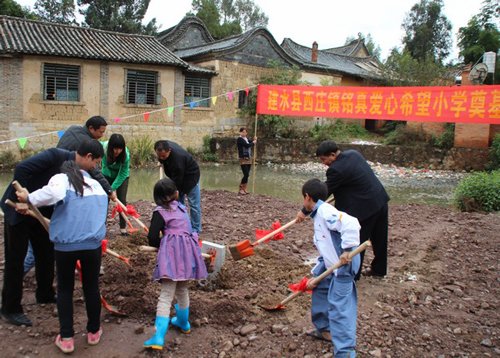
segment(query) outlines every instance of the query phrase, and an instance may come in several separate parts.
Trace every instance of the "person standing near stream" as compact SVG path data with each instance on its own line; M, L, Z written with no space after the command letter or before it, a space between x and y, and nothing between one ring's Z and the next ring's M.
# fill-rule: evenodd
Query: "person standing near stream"
M249 141L247 137L248 133L246 127L241 127L239 131L240 135L237 139L238 154L240 165L243 175L240 183L238 195L245 195L249 194L247 191L248 179L252 164L252 149L257 141L257 137L253 137L253 141Z

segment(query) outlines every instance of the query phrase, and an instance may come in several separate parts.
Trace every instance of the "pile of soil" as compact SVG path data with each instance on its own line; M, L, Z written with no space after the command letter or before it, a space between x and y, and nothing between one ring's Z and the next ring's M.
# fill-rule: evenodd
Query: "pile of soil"
M290 293L286 287L307 275L317 254L312 242L312 226L310 222L294 225L285 232L285 239L257 246L253 256L235 262L228 251L222 270L205 282L192 283L190 289L192 334L184 335L172 328L168 332L164 352L147 352L142 347L143 341L149 338L153 329L159 286L151 280L156 257L154 253L139 252L138 246L148 244L143 232L120 237L117 221L111 218L108 223L109 248L130 259L130 267L107 254L103 258L105 274L101 277L101 292L106 300L127 316L120 317L103 310L104 337L99 345L90 348L85 342L86 318L80 282L75 285L75 357L168 357L332 357L331 343L313 339L304 333L312 329L310 321L310 295L303 294L289 303L283 311L269 312L260 307L276 305ZM358 353L364 357L449 357L496 356L500 355L498 298L499 292L498 260L500 223L500 214L461 213L449 208L420 205L391 205L390 209L389 274L384 280L364 276L358 284ZM201 239L228 246L246 239L254 240L254 229L270 229L273 222L278 219L283 224L293 219L298 209L296 204L260 195L239 196L235 193L224 191L202 191L203 227ZM32 271L25 279L23 303L26 313L34 322L34 327L17 327L0 320L0 335L3 357L53 357L59 352L52 342L59 329L55 305L37 305L34 298L35 280ZM147 226L154 207L150 202L138 201L133 204ZM369 248L366 258L368 263L373 256ZM1 249L2 271L4 257Z

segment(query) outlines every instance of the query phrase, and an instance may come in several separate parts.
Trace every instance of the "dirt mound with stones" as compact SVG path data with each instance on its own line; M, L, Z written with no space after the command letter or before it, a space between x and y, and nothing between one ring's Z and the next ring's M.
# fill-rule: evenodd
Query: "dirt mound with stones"
M171 328L166 337L166 346L163 352L149 352L142 349L142 342L151 336L160 286L151 280L156 254L139 251L139 246L148 244L143 232L120 237L117 221L110 218L108 225L109 248L130 259L130 267L110 255L103 256L104 274L101 278L101 293L114 308L127 316L121 318L103 309L104 337L98 346L90 347L85 344L85 311L80 284L75 285L75 357L158 357L162 356L197 357L332 357L331 343L313 339L305 334L310 328L310 295L303 294L289 303L283 311L269 312L260 307L276 305L289 294L287 286L308 274L316 252L312 242L312 227L309 222L293 225L285 233L285 239L257 246L253 256L235 262L228 251L221 272L204 282L193 282L190 289L192 334L184 335ZM498 299L499 295L498 262L500 219L499 214L460 213L448 208L418 205L390 205L389 274L386 279L362 278L358 285L358 351L361 356L392 357L439 356L444 357L491 356L500 355ZM231 245L246 239L254 240L254 229L269 229L275 220L285 223L293 219L299 207L295 204L261 195L239 196L235 193L224 191L202 191L203 229L201 239L225 245ZM52 357L59 354L52 342L59 329L55 305L37 305L34 298L35 280L32 272L26 277L23 304L27 314L35 322L33 327L16 327L0 320L0 335L3 357ZM154 206L150 202L138 201L133 204L147 226ZM372 256L370 250L367 254L368 263Z

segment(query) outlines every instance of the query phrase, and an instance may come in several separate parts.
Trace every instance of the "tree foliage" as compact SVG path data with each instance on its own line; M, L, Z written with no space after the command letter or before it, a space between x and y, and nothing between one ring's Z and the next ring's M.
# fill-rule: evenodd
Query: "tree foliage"
M431 56L423 59L415 59L408 50L399 51L398 49L393 48L390 54L382 67L382 75L386 83L393 86L424 86L439 85L444 75L446 70L440 63L435 61Z
M253 0L192 0L192 12L188 15L195 15L203 21L214 38L218 39L239 34L253 27L260 26L266 26L268 22L268 18L254 2Z
M4 15L23 18L32 19L36 19L37 17L28 7L24 7L19 4L13 0L0 0L0 15Z
M76 24L75 13L75 4L73 0L37 0L34 5L34 9L36 14L41 20L51 22L67 24Z
M450 22L442 12L443 6L443 0L420 0L420 2L414 5L404 20L402 26L406 34L403 39L404 48L414 59L425 60L430 58L441 63L449 54L451 45L451 31L452 27Z
M78 6L81 6L80 12L85 18L83 25L88 27L118 32L155 35L158 29L156 22L156 18L152 19L147 25L143 25L142 23L150 2L150 0L77 0Z
M466 27L461 27L458 32L458 46L460 49L460 56L463 57L464 63L476 63L485 52L491 51L497 53L500 47L500 32L497 26L498 20L500 17L500 3L497 1L485 0L479 14L472 16Z

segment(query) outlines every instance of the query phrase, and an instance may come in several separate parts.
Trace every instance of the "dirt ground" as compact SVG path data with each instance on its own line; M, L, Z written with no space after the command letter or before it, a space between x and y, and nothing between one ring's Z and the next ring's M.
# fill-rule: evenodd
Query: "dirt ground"
M284 310L273 312L264 311L259 305L279 302L288 295L287 284L298 281L310 271L309 263L316 255L312 240L312 226L310 222L294 225L285 232L285 239L256 247L254 256L235 262L228 251L221 273L203 284L193 284L190 290L192 334L184 335L171 328L166 337L166 346L163 352L147 352L141 345L152 334L159 285L150 281L156 254L139 252L138 246L146 243L146 238L139 234L127 237L119 236L117 221L109 220L109 247L130 259L131 268L107 254L103 258L105 273L101 278L101 292L107 300L128 316L119 318L103 310L102 319L104 334L100 345L88 347L84 336L86 319L80 283L75 290L75 357L332 357L332 343L315 340L304 333L310 329L310 296L305 293L289 303ZM358 357L500 357L499 283L500 214L460 213L448 208L418 205L391 205L390 211L389 256L389 275L384 279L362 278L358 285ZM227 245L246 239L254 240L254 229L269 229L273 221L278 220L283 224L293 219L299 208L297 204L259 195L240 196L229 191L202 191L203 229L201 239ZM26 312L34 323L33 327L15 327L0 319L1 357L46 357L63 356L52 343L59 329L55 305L36 305L34 295L35 283L32 271L26 278L23 302ZM153 207L149 201L132 203L148 224ZM3 273L3 245L1 245L1 268ZM373 255L369 249L367 262Z

